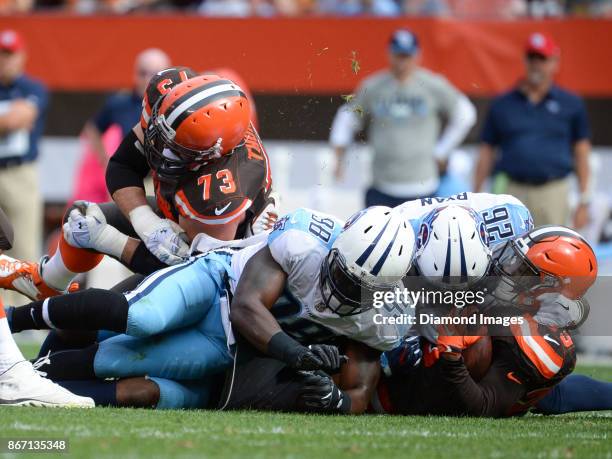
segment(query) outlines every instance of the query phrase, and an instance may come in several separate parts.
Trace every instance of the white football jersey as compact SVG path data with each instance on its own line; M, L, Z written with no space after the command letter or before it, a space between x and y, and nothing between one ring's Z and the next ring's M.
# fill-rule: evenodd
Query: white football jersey
M404 213L413 227L415 234L419 234L420 226L424 217L434 209L451 204L455 204L467 207L479 214L483 220L491 247L508 240L513 239L525 233L533 228L533 222L530 212L522 202L511 195L483 193L464 192L447 198L436 197L432 198L425 198L409 201L396 207L393 211Z
M344 336L382 351L394 348L407 331L408 325L383 325L375 323L382 321L380 316L375 320L375 314L398 316L402 312L397 309L390 311L384 308L370 310L363 313L350 316L339 316L326 308L321 295L320 282L321 267L335 240L341 231L344 223L333 216L302 208L278 220L268 238L268 245L273 257L288 275L284 297L271 309L283 330L305 344L323 341L337 335Z

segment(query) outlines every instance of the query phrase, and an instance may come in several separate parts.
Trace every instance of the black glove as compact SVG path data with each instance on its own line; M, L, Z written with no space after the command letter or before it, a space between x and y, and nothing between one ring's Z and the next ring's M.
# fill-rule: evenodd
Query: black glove
M350 412L351 405L351 401L350 397L338 388L330 376L322 373L310 373L302 372L302 387L296 401L298 408L303 411L323 413L341 413L345 414Z
M321 370L331 373L337 372L341 364L349 360L344 356L340 355L337 347L328 345L314 345L307 347L302 345L285 333L280 331L271 338L267 346L269 355L278 359L284 362L291 368L306 371Z
M318 368L331 375L338 372L342 364L348 362L348 357L340 354L339 350L336 346L323 344L321 345L310 345L309 349L314 355L320 359L323 365Z

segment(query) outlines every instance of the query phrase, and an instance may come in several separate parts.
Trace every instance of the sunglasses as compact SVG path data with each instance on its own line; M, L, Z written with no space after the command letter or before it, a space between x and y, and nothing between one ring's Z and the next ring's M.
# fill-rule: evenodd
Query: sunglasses
M527 53L526 58L530 61L540 61L544 62L548 60L549 59L548 57L538 53Z

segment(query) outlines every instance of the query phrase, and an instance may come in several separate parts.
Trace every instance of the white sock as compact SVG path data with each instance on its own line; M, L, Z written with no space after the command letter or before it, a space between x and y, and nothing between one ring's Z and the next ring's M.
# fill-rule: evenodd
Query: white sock
M14 341L6 317L2 317L0 320L0 374L7 370L16 363L25 360L25 358Z
M57 290L63 291L67 289L76 274L68 269L64 264L59 247L58 247L53 256L45 260L46 256L41 259L41 274L44 281L47 285Z

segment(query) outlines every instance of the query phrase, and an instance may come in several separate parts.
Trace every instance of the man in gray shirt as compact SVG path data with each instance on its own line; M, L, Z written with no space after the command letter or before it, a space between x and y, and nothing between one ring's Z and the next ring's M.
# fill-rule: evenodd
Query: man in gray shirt
M377 205L395 206L407 200L434 195L440 184L440 171L444 171L449 153L461 143L476 120L476 111L471 102L442 76L418 66L419 44L416 35L406 29L399 29L391 37L389 44L389 54L390 68L374 74L363 81L352 100L338 111L330 132L330 142L337 155L336 178L342 177L344 153L353 140L355 133L367 125L368 140L374 152L373 167L373 184L366 194L366 206ZM447 124L440 136L442 116L446 118Z

